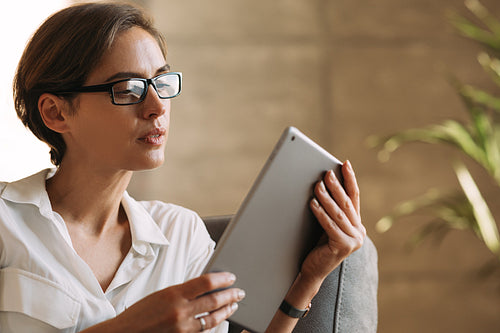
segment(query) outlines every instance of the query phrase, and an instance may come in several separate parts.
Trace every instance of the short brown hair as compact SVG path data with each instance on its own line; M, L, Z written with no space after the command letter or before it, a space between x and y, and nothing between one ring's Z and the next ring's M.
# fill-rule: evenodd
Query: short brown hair
M163 37L153 26L151 21L142 10L129 4L119 3L83 3L66 8L54 14L43 23L34 34L26 47L18 65L13 84L13 91L15 107L18 116L27 127L41 140L47 143L50 147L51 162L56 165L60 165L66 149L66 144L60 134L46 127L41 117L38 107L38 100L43 92L54 92L83 86L92 70L97 66L105 51L109 49L118 33L133 27L139 27L150 33L157 41L165 58L166 56L166 47ZM65 96L71 102L75 96Z

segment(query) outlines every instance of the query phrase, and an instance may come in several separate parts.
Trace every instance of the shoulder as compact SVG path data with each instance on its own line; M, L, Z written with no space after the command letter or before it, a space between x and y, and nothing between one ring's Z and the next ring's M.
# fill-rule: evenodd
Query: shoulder
M56 169L44 169L34 174L21 179L10 182L6 182L4 181L0 182L0 198L17 203L23 203L34 204L37 206L41 203L46 196L45 184L45 180L52 176Z

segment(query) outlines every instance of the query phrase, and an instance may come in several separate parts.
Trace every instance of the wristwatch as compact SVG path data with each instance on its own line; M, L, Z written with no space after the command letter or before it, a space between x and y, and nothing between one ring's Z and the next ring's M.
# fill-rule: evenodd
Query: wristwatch
M307 315L311 308L311 304L310 302L306 308L307 309L298 309L289 304L286 300L283 300L281 304L279 309L285 314L290 317L295 318L303 318Z

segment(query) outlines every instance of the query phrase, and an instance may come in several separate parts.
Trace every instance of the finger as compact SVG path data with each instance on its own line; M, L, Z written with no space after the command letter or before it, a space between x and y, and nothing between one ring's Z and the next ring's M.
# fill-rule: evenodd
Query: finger
M310 205L313 212L316 217L323 228L328 238L328 242L333 242L338 253L351 253L352 251L357 249L361 246L366 235L366 231L362 224L360 228L355 228L351 225L349 225L350 229L350 233L341 228L339 224L332 220L330 216L318 202L316 199L312 199Z
M234 274L226 272L221 272L217 273L211 273L205 274L197 278L188 281L181 285L182 287L182 294L187 298L192 300L214 290L227 288L234 284L236 277Z
M357 212L360 216L360 208L359 189L353 168L349 160L347 160L342 167L342 171L344 182L344 187L347 194L351 199Z
M339 208L344 212L348 219L351 224L356 225L360 223L359 219L359 215L356 209L356 207L351 198L346 192L346 191L332 170L329 170L325 176L324 182L331 196L336 203ZM329 213L328 207L325 207ZM350 183L350 179L348 179L348 183ZM326 201L329 198L325 198Z
M221 323L229 318L238 308L238 303L233 303L227 305L200 318L203 318L205 324L203 328L206 330L212 329ZM199 318L195 318L194 331L201 331L202 328L201 323Z
M336 201L346 200L350 201L344 191L343 199L338 199L342 194L334 194L330 195L325 186L324 182L320 181L315 187L315 196L320 205L323 210L318 210L319 216L325 219L325 223L334 223L345 233L351 236L354 236L355 232L351 219L356 218L356 214L351 204L344 204L344 207L348 206L345 212ZM337 197L335 201L332 197L333 196ZM326 217L322 215L324 211Z
M206 320L207 319L206 317L210 314L208 313L203 313L198 315L197 315L194 317L195 321L198 321L199 329L198 331L202 332L206 332L208 328ZM197 325L198 324L194 323L194 330L192 331L196 331L196 327Z
M203 295L192 301L193 311L196 313L212 312L231 304L241 301L245 296L245 292L238 288L231 288Z
M355 230L345 231L350 228L354 228L347 222L347 218L343 219L339 222L334 221L324 207L320 203L317 198L313 198L310 203L311 208L313 213L317 219L327 236L331 240L340 240L343 236L352 234ZM339 215L344 213L339 210Z

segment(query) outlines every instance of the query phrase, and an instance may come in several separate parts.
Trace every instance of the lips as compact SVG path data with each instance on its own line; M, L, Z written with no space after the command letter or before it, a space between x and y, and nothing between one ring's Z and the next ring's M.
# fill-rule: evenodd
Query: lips
M166 131L164 128L156 128L146 133L138 139L140 142L153 145L161 145L165 141L165 137Z

